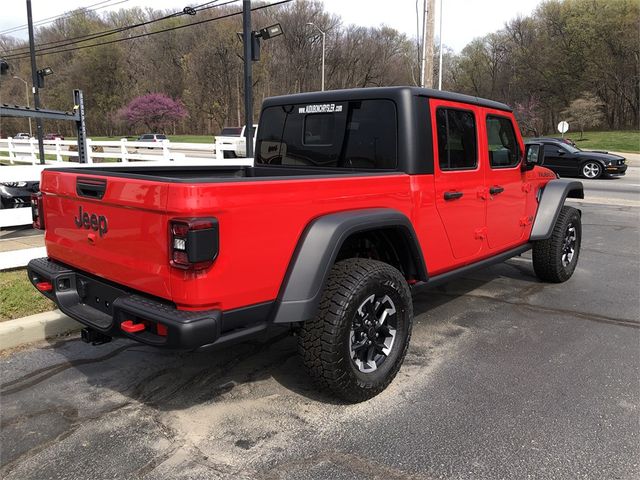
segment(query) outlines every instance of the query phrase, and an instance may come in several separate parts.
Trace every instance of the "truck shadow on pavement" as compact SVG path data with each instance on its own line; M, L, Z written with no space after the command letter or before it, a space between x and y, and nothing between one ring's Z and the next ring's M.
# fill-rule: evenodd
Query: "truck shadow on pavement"
M306 373L297 353L297 340L288 329L274 328L261 338L206 352L180 352L157 349L124 339L117 339L110 343L94 347L83 343L77 338L52 343L48 348L65 357L66 361L44 367L2 384L0 393L6 401L23 391L37 388L44 382L57 382L60 389L64 389L66 383L84 380L88 388L84 393L89 396L99 390L101 399L111 398L113 402L139 402L162 411L180 410L208 402L216 402L221 397L229 398L274 393L273 385L266 387L267 380L274 379L280 387L313 401L332 404L341 404L329 395L318 392ZM531 268L518 264L510 263L495 266L473 275L414 296L414 336L426 325L434 322L447 323L449 319L432 317L427 313L457 300L499 278L503 278L510 282L521 281L520 295L526 295L533 290L543 288L543 284L532 282Z

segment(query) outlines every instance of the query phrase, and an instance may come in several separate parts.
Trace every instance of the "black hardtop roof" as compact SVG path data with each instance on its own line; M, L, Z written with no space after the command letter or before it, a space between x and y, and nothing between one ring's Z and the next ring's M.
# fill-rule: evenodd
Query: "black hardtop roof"
M502 103L473 96L450 92L424 88L405 86L396 86L394 87L375 87L333 90L321 92L310 92L271 97L264 100L263 107L278 105L312 103L327 101L342 101L372 98L388 98L396 100L401 98L411 96L415 97L419 96L453 101L511 112L512 108Z

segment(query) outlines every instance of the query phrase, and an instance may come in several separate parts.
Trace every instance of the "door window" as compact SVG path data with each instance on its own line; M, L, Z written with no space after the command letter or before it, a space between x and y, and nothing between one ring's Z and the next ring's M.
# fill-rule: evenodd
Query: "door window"
M489 159L491 168L508 168L516 166L520 161L520 152L512 122L509 118L497 116L487 116L486 120L489 155Z
M470 111L448 108L437 108L436 115L438 142L439 165L441 170L471 170L477 168L477 145L476 128L474 114Z

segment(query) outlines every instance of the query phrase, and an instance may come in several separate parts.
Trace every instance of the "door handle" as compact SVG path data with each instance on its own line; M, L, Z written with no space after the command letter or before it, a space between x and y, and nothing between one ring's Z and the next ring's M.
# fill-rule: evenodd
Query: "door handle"
M457 191L449 191L444 193L444 199L448 201L449 200L453 200L461 198L463 196L463 192Z
M490 186L489 193L492 195L497 195L503 192L504 190L504 188L500 186L492 186L491 188Z

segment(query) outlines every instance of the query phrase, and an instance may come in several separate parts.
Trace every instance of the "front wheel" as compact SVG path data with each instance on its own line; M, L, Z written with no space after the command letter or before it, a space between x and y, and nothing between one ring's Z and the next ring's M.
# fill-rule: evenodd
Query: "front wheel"
M386 263L367 259L346 259L335 264L330 274L316 317L302 325L299 340L299 351L308 372L321 389L329 391L343 400L354 403L369 399L383 391L395 377L405 356L411 333L413 312L411 295L406 281L399 271Z
M591 179L595 179L599 178L602 174L603 168L598 162L592 161L584 163L581 169L581 174L584 178Z
M535 241L533 248L533 265L535 273L541 280L554 283L560 283L569 280L576 268L580 252L582 232L580 211L572 207L563 206L552 233L551 237L545 240Z

